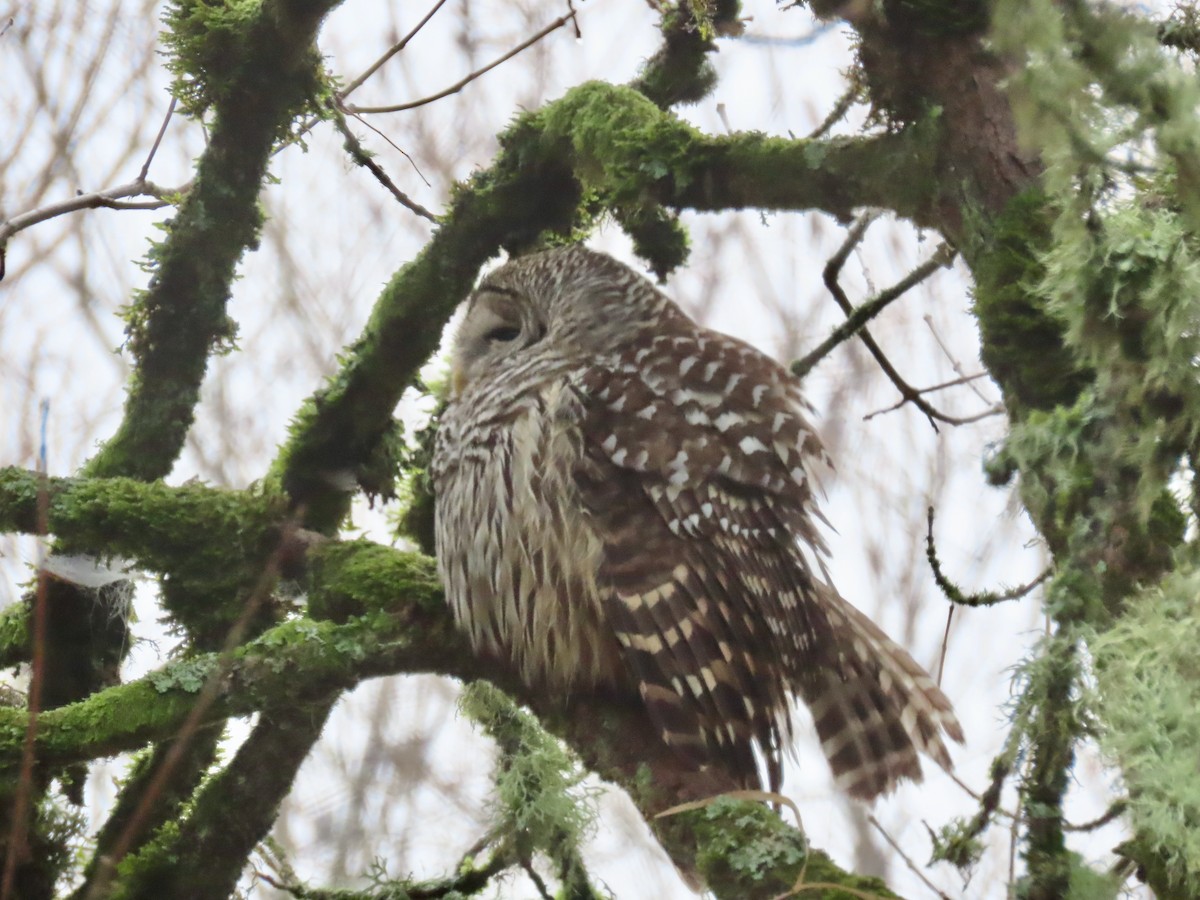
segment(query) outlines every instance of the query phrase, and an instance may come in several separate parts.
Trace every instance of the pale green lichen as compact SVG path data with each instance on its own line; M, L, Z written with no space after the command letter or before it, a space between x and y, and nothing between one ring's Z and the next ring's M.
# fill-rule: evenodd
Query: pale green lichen
M496 741L500 754L495 774L495 831L513 840L520 853L540 852L553 861L568 893L574 898L593 894L579 856L579 844L593 827L596 814L595 791L582 784L585 772L529 712L519 708L507 695L487 682L474 682L464 690L459 707Z
M1200 568L1191 557L1156 586L1145 590L1130 600L1125 616L1112 628L1091 638L1096 684L1094 701L1101 715L1100 743L1120 769L1128 797L1128 820L1141 841L1164 862L1173 888L1190 895L1200 888L1200 768L1196 763L1200 742L1200 654Z

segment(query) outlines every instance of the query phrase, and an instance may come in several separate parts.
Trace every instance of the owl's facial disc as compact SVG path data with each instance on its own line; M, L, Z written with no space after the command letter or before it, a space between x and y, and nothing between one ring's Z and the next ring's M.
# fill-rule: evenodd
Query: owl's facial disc
M452 396L456 398L475 380L492 369L497 363L535 343L545 334L545 328L537 319L529 305L522 302L517 292L504 288L484 286L480 288L470 301L467 312L455 340L452 364Z

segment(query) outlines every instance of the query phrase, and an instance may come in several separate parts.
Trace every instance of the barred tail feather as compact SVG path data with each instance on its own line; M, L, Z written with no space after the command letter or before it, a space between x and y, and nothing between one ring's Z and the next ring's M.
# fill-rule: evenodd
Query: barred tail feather
M826 662L798 686L801 697L810 708L821 745L840 789L866 801L891 791L901 779L922 780L919 754L927 755L947 771L953 766L942 733L961 743L964 736L948 699L913 658L831 588L824 589L821 599L833 638Z

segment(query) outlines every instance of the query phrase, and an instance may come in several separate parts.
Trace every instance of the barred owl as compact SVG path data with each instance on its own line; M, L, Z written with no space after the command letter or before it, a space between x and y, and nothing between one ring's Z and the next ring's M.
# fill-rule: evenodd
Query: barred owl
M901 778L921 779L918 750L949 769L943 733L960 742L963 734L946 697L913 659L835 591L825 575L813 476L828 461L811 427L797 382L786 370L745 343L697 325L650 282L606 255L575 246L518 258L487 276L470 298L453 348L453 397L440 423L433 463L439 565L451 609L477 651L507 659L531 687L556 694L617 689L640 699L663 740L695 768L716 767L747 788L763 785L753 746L762 752L771 789L779 786L781 752L792 745L792 697L806 703L839 788L864 800L891 790Z

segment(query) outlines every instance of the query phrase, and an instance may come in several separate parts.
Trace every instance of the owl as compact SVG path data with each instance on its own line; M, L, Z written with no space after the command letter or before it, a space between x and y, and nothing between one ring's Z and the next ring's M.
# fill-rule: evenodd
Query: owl
M829 462L810 424L799 384L786 369L740 340L701 327L645 278L608 256L577 245L517 258L487 275L469 299L452 351L452 398L441 420L433 458L438 563L452 613L478 652L506 660L530 687L553 696L617 690L642 703L664 742L696 770L715 766L741 786L779 788L782 752L792 746L794 697L806 703L837 785L849 795L869 800L921 775L920 752L947 769L952 765L942 736L963 740L949 701L924 670L829 584L815 477Z

